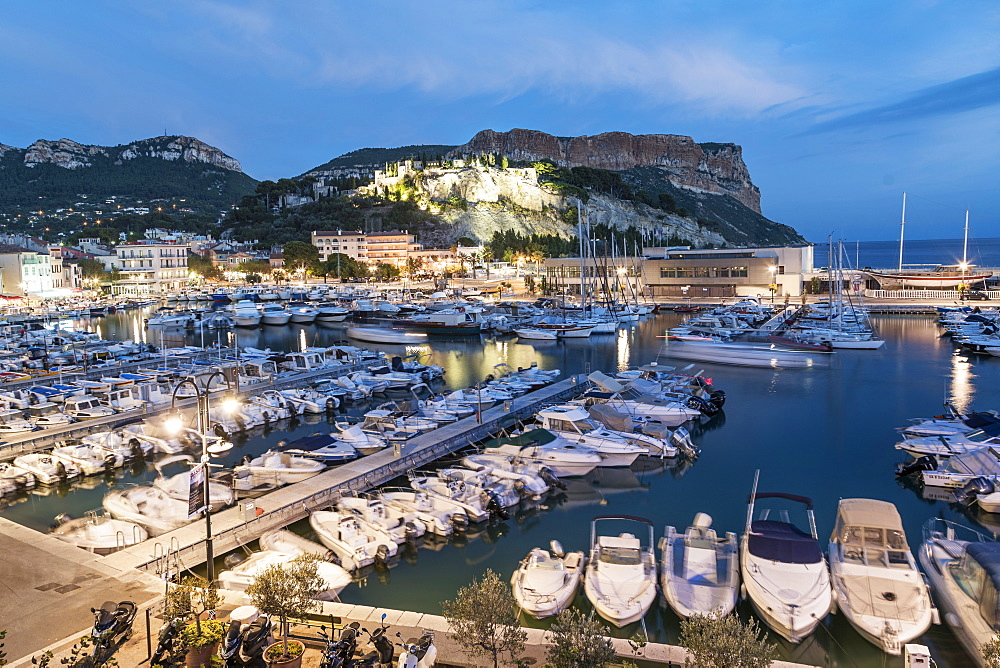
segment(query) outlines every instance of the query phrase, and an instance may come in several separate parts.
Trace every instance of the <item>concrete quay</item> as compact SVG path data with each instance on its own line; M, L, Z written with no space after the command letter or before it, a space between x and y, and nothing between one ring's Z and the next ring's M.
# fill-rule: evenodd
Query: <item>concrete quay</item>
M240 504L212 515L214 553L220 555L251 542L267 531L284 527L307 516L310 511L332 505L344 491L361 492L371 489L416 468L427 465L443 456L491 436L510 420L532 417L542 405L567 399L579 393L588 382L583 375L568 378L512 400L509 412L502 404L483 411L481 424L474 415L402 442L398 456L393 446L328 470L304 481L280 488L254 500L255 507L264 513L248 518ZM152 572L162 572L178 564L183 568L191 568L205 561L205 534L203 522L195 522L103 558L108 565L119 570L142 569Z

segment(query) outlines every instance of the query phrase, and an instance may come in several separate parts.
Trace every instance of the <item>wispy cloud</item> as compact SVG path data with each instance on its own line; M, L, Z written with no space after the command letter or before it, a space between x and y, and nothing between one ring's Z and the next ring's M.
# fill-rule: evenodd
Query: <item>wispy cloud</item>
M1000 68L995 68L917 91L894 103L849 114L818 123L808 130L807 134L849 129L855 129L948 116L1000 105Z

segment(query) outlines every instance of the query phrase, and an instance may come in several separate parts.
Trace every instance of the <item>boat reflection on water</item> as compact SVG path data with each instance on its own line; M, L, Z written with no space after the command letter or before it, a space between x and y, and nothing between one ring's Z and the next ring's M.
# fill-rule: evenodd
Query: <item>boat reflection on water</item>
M624 492L640 491L645 492L649 490L650 484L642 481L631 468L616 467L614 468L597 468L584 476L564 479L567 488L552 496L552 503L567 508L607 504L607 496ZM652 460L657 468L665 468L667 460Z

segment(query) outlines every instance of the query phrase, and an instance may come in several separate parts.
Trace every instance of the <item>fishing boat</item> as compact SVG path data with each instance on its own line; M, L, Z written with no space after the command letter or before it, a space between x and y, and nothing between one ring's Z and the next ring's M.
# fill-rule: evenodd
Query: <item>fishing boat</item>
M585 593L599 615L619 628L638 621L646 614L656 597L657 587L657 569L653 546L653 525L648 519L620 514L620 516L600 516L593 519L591 525L591 553L586 567L585 584ZM615 536L598 534L598 524L606 521L627 521L641 526L648 537L645 546L635 534L624 532Z
M890 655L900 655L904 645L924 633L937 616L928 588L910 551L899 513L892 503L868 499L840 499L835 527L831 536L828 550L832 585L839 610L863 637Z
M827 563L820 548L815 523L812 500L806 497L782 493L758 493L756 478L748 509L746 527L741 546L741 573L746 594L758 615L776 632L790 642L797 643L812 633L834 606ZM769 509L765 509L760 519L753 519L756 502L765 499L782 499L805 506L808 522L808 533L788 521L786 512L778 516L782 519L770 519Z
M511 578L511 583L514 597L521 609L536 619L553 616L567 607L574 599L584 570L585 556L582 551L566 553L558 541L554 540L550 544L550 551L535 546L521 562Z
M697 513L690 527L682 535L672 526L667 526L659 544L661 553L660 580L664 598L676 614L685 619L693 615L714 616L725 616L734 609L739 591L738 548L736 533L728 532L721 539L712 527L712 518L704 513Z

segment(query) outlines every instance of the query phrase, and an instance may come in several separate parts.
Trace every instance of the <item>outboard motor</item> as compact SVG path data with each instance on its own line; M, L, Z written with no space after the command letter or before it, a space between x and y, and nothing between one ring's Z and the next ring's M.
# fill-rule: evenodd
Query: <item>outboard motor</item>
M144 459L145 454L138 439L133 437L129 440L128 444L130 453L133 460L140 460Z
M567 489L566 483L562 481L547 467L543 467L539 469L538 476L551 488L557 488L563 490Z
M679 452L689 459L696 459L700 454L700 449L694 444L689 431L685 428L679 426L672 431L669 438L669 443L678 449Z
M455 532L464 532L468 529L469 519L467 515L463 512L456 512L449 515L449 520Z
M490 513L491 517L498 517L503 520L509 519L509 514L503 506L495 493L488 490L483 492L487 496L486 510Z
M924 455L908 463L897 465L896 476L901 477L907 476L916 473L929 470L933 470L937 468L937 459L932 455Z
M224 426L220 423L216 423L213 428L214 435L220 438L227 440L231 440L230 435Z
M376 551L375 558L374 556L375 563L383 567L387 567L389 558L389 548L385 545L379 545Z
M721 390L715 390L709 393L709 400L716 405L721 409L724 405L726 400L726 395L725 391Z
M413 539L420 535L420 528L415 521L407 521L404 526L404 534L407 539Z
M710 417L718 412L719 408L711 402L700 397L694 396L690 396L685 400L685 404L688 408L699 411L704 415Z
M72 520L74 518L67 513L60 513L54 517L52 524L50 525L52 529L54 529Z
M978 477L972 479L960 489L954 492L956 501L960 504L966 507L970 506L977 501L978 496L983 495L990 494L996 491L996 486L993 481L988 478L982 477Z
M395 372L404 371L403 363L402 362L402 358L398 356L394 356L391 360L391 370Z

